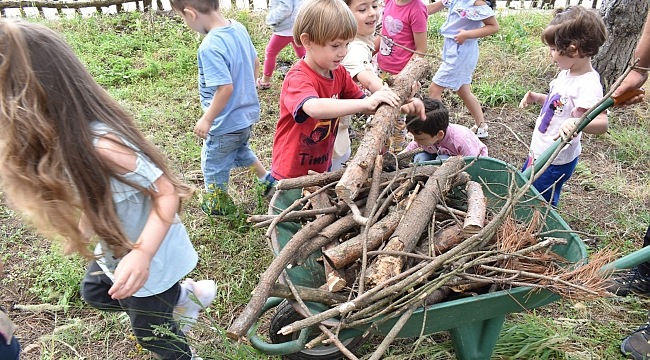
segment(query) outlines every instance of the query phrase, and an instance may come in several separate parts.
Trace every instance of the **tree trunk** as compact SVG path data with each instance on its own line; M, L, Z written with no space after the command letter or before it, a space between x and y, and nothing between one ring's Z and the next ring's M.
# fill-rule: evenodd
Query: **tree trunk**
M606 25L608 37L606 41L592 61L594 68L600 73L602 82L607 90L623 72L632 59L634 50L640 36L649 6L648 0L604 0L600 12Z

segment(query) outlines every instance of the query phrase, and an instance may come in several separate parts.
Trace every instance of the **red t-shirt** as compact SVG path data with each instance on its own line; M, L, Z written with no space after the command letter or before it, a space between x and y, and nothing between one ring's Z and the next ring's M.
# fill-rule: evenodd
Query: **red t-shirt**
M338 128L339 119L313 119L303 112L302 107L307 100L314 98L354 99L363 98L364 94L342 65L332 72L332 78L327 78L315 73L302 58L285 76L280 97L280 118L276 126L272 154L272 176L277 180L305 175L310 171L327 172L330 166L334 143Z

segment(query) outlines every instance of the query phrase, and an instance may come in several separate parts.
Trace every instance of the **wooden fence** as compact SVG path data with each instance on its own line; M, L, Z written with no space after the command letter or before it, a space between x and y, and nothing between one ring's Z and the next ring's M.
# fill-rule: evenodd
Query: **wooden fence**
M162 0L156 0L155 7L154 6L153 0L46 0L0 0L0 11L2 17L6 17L8 8L18 12L19 16L26 16L26 9L35 9L41 16L45 16L45 9L55 9L57 14L62 15L64 9L74 9L74 11L81 14L81 9L95 9L99 14L113 5L116 12L123 12L127 3L133 3L137 11L148 11L152 9L161 10L171 10L169 4L164 4ZM510 9L520 9L553 8L557 6L582 5L594 8L599 8L601 0L498 0L498 8L504 7ZM268 0L259 1L251 0L225 0L229 2L230 8L247 8L251 10L266 9L268 6Z

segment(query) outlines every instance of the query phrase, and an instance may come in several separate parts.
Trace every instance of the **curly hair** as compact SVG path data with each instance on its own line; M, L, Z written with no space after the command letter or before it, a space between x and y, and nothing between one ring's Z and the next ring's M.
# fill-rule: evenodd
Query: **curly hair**
M101 121L114 130L116 135L134 145L164 172L173 184L182 199L190 197L193 189L176 178L167 167L164 156L138 130L133 119L91 76L66 42L56 33L43 25L3 19L0 23L0 128L4 129L0 141L0 178L10 205L23 212L39 231L47 236L61 237L64 241L66 252L77 252L87 257L92 257L92 252L78 227L81 214L85 216L96 234L118 255L126 253L133 246L125 234L115 211L110 183L110 179L116 179L143 191L150 191L129 182L95 151L90 122ZM116 141L121 146L127 146Z
M549 24L543 31L541 37L542 41L547 45L556 47L561 55L571 57L590 57L596 55L599 49L606 41L607 35L605 24L599 14L592 10L579 5L577 6L571 6L565 9L556 9L554 17Z

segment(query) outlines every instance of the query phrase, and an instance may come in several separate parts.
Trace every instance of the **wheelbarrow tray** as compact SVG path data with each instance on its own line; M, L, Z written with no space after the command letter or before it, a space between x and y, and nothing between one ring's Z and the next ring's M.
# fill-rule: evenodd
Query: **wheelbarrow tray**
M534 289L529 287L515 287L510 289L454 300L446 301L416 310L406 325L399 333L398 337L417 337L421 334L429 334L446 330L450 332L458 359L489 359L507 314L535 308L556 301L560 296L547 290ZM535 189L531 186L524 198L515 208L514 215L517 221L529 222L537 210L543 215L543 230L548 236L566 239L566 244L554 246L551 250L566 259L570 263L578 263L587 258L587 251L581 239L571 231L568 225L555 210L551 209ZM514 167L500 160L492 158L468 158L464 159L469 166L466 170L473 180L481 184L487 199L489 209L500 209L504 203L513 180L520 187L527 182L527 178ZM316 252L307 259L303 265L287 269L288 276L295 285L317 288L325 283L324 267L316 259L320 256L320 252ZM301 227L300 223L285 222L278 224L273 235L279 246L283 247ZM283 191L276 195L270 208L279 211L288 207L301 195L299 190ZM374 334L387 335L399 317L395 318L379 320L370 330ZM320 313L328 308L325 304L307 302L312 314ZM344 336L360 336L368 327L348 330ZM295 306L296 311L301 312L299 307Z

